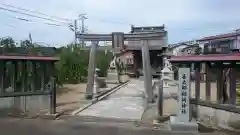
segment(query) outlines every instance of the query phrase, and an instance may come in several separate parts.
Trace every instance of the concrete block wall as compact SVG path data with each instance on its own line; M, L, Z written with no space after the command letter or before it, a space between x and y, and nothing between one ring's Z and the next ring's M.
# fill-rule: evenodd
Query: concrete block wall
M237 125L240 130L240 114L230 112L218 109L215 109L210 107L202 106L198 105L198 111L196 114L196 105L191 105L192 110L192 114L191 114L193 118L196 118L196 115L198 115L198 121L204 124L222 128L226 129L230 129L233 130L232 124ZM178 105L176 100L169 98L170 99L166 98L171 96L170 95L177 93L177 86L168 88L164 92L164 98L165 96L164 103L164 114L167 115L172 115L177 114L178 109ZM169 94L170 92L171 94ZM236 124L237 123L239 124Z
M198 121L203 123L204 124L209 125L226 129L230 129L233 130L234 128L232 126L233 123L239 123L238 125L240 125L240 118L240 114L230 112L222 110L216 109L209 107L202 106L198 105Z
M24 113L32 115L34 115L45 112L49 112L50 110L50 96L48 95L43 95L39 96L28 96L16 97L0 98L0 111L2 114L3 115L11 113Z

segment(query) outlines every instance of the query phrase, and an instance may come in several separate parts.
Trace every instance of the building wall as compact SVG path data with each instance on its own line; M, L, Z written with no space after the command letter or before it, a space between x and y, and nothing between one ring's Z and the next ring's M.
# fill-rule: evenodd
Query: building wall
M235 38L237 39L233 41L232 49L233 48L240 49L240 35L239 35Z
M207 54L220 54L218 53L226 54L231 52L231 49L240 49L240 37L235 37L237 38L232 37L232 38L221 39L215 40L209 41L211 40L202 42L200 43L204 45L204 53Z
M165 36L164 38L157 40L150 40L149 39L148 44L150 48L155 48L153 47L159 46L159 50L160 49L163 47L167 47L167 40ZM141 41L128 41L127 46L133 48L141 48Z
M156 40L157 39L152 40L148 40L149 47L157 50L162 48L163 47L168 47L168 36L166 32L166 35ZM152 27L132 27L131 33L139 33L156 32L165 32L164 27L165 26L154 27L154 26ZM127 45L132 48L140 48L141 50L141 43L142 45L141 41L128 41Z
M123 65L124 64L130 65L134 63L133 56L133 52L131 51L129 51L123 54L118 57L119 58L122 63L123 61Z

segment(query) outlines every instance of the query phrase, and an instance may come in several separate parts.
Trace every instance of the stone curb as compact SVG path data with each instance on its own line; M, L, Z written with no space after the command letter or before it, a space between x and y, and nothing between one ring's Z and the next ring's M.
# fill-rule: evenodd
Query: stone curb
M97 98L93 99L91 103L89 103L78 109L72 112L72 115L75 116L79 113L86 109L92 105L98 102L99 101L103 100L105 98L118 90L129 83L130 81L129 80L116 86L112 88L110 88L112 89L108 91L110 92L107 92L103 95Z
M43 115L40 115L40 118L54 120L58 118L58 117L64 114L64 111L61 112L53 114L48 113Z

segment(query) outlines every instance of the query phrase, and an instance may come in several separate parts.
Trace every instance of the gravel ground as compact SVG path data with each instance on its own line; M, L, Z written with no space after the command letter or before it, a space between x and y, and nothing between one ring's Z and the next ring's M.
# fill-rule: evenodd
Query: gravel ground
M77 109L86 104L91 102L91 100L86 100L85 98L86 84L68 84L63 86L64 92L57 96L57 112L63 112L68 113L72 112L72 111ZM107 84L107 88L100 89L100 91L105 91L110 89L117 85L118 84Z

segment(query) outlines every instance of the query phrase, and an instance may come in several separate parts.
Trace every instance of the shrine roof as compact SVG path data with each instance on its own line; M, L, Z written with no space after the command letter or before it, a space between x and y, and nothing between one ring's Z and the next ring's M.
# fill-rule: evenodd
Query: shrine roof
M43 61L57 61L61 59L58 57L43 56L14 56L4 55L0 55L0 60L28 60Z
M40 47L30 48L20 47L8 48L0 47L0 60L24 60L47 61L57 61L61 58L55 57L56 53L56 48L54 47Z
M215 61L215 62L218 61L240 61L240 53L234 53L230 54L217 54L201 55L196 55L180 56L172 56L170 59L170 61L174 63L175 62L200 62Z

